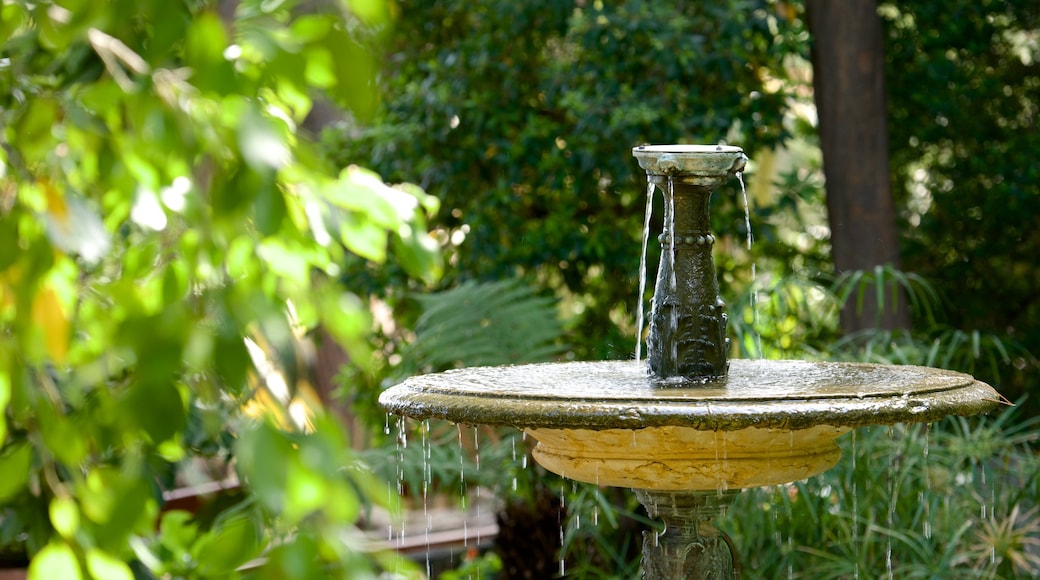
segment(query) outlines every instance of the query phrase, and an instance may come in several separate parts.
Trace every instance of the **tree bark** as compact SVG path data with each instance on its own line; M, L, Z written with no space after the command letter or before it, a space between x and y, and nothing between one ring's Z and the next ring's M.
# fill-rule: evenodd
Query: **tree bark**
M837 274L857 269L871 271L879 264L900 268L899 239L890 179L882 27L875 0L807 0L808 25L812 34L813 80L825 177L833 259ZM896 295L889 286L880 305L873 289L863 294L861 308L854 294L840 314L844 333L879 327L886 329L909 328L909 318L905 296Z

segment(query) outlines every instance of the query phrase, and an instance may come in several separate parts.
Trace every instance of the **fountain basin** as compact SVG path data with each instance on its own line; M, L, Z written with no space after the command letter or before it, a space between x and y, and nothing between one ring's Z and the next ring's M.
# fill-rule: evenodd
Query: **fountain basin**
M735 489L788 482L815 475L834 465L841 455L835 438L863 425L936 421L948 415L972 415L995 408L1002 399L991 387L964 373L914 366L796 361L732 360L728 376L708 381L677 382L668 378L668 389L659 388L660 381L647 377L645 367L633 361L582 362L470 368L414 377L382 393L379 403L390 412L419 419L434 418L465 424L506 425L524 429L539 441L533 456L544 467L565 477L597 484L655 490L706 490Z
M743 170L747 160L741 147L718 145L644 145L633 148L633 155L642 169L650 176L660 175L665 176L681 175L690 179L707 179L712 186L716 186L733 173Z
M533 452L534 459L548 470L568 478L602 485L661 491L721 491L787 483L822 473L836 464L842 454L835 440L851 428L821 425L797 430L752 427L735 431L705 431L687 427L666 426L629 430L530 429L526 431L539 442Z

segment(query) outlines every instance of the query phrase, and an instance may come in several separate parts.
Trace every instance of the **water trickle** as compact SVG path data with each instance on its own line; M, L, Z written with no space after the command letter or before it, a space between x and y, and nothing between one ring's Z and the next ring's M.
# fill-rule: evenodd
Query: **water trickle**
M668 254L670 275L669 282L670 295L675 296L677 285L675 263L675 235L674 228L675 220L674 197L674 182L673 177L669 175L667 183L667 213L666 218L667 226ZM672 305L669 309L669 332L668 336L673 337L677 336L678 328L678 308ZM678 340L673 339L668 341L670 345L670 363L665 367L673 369L678 369Z
M460 463L460 505L463 512L467 512L467 487L465 473L465 449L463 443L462 425L456 424L458 432L458 440Z
M650 225L653 207L653 195L655 187L648 177L646 206L644 218L644 226L642 234L641 257L639 269L639 287L637 296L638 302L636 328L636 344L635 359L638 366L641 359L642 351L642 341L644 321L644 312L645 308L644 301L646 282L646 257L650 232Z
M390 414L389 412L385 414L385 419L384 432L385 436L390 434Z
M756 263L752 262L751 267L751 278L750 301L752 309L752 326L758 358L763 358L763 354L761 334L759 330L759 300ZM746 249L750 252L753 245L754 236L750 220L750 207L745 184L743 177L742 172L736 172L735 174L740 185L744 206L744 213L746 233Z
M744 180L743 179L742 172L736 172L736 176L741 188L745 209L746 244L746 249L751 250L753 243L753 237L750 219L750 208Z
M925 493L929 498L931 495L931 475L928 464L930 424L927 423L922 426L923 434L923 461ZM931 516L931 502L927 501L927 497L921 497L920 499L924 507L924 522L923 531L925 539L931 539L932 535Z
M561 484L560 489L560 507L558 511L559 535L560 546L559 573L561 577L565 577L565 560L564 556L565 534L565 523L562 517L561 517L566 507L565 487Z
M425 530L426 560L427 577L431 577L431 555L430 532L432 525L432 518L429 511L428 504L429 496L428 498L429 487L432 482L432 471L429 450L431 445L429 436L430 430L430 424L429 420L423 420L420 427L421 441L421 449L423 457L423 477L422 486L423 506L424 524Z
M480 459L479 440L479 431L475 426L473 429L474 440L475 476L477 484L475 490L475 515L479 523L481 515ZM476 537L476 546L479 547L481 539L480 527L478 526Z
M856 439L856 432L854 429L851 434L851 444L852 450L851 457L852 477L851 485L852 501L852 514L853 518L852 525L852 546L859 546L859 530L858 495L856 469L857 460ZM855 564L854 574L854 578L858 580L860 576L860 568L858 560Z

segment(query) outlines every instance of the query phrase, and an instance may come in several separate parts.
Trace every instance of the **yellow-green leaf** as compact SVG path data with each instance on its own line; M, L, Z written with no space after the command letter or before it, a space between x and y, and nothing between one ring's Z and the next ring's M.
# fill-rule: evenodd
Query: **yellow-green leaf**
M91 549L86 553L87 568L90 574L95 579L102 580L133 580L134 576L128 565L121 560L105 552L98 549Z
M56 579L69 580L79 580L84 578L74 551L68 544L62 542L49 544L37 553L30 564L28 571L28 580L52 580Z
M57 532L63 537L67 539L71 539L79 528L80 522L80 515L78 506L72 497L56 497L51 502L49 506L49 514L51 522Z

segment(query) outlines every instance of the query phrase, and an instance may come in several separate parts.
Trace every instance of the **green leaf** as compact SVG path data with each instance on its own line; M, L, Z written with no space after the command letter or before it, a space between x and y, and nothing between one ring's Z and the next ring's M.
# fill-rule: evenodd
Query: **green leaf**
M49 544L33 557L28 570L28 580L52 580L56 579L69 580L79 580L83 577L76 554L68 544L63 542Z
M340 219L339 238L347 249L361 257L377 263L384 263L387 256L387 232L384 228L361 216L349 213L343 215Z
M67 539L72 539L80 525L80 518L79 509L74 499L70 497L57 497L51 500L49 507L49 514L51 522L57 532L63 537Z
M33 451L31 445L25 441L8 447L0 456L0 471L3 475L0 479L0 503L5 502L15 496L24 489L29 480L33 459Z
M376 62L372 55L359 43L343 30L334 30L323 39L323 44L332 56L335 66L336 85L328 91L334 101L352 111L357 118L365 120L372 117L377 109L379 92L375 90Z
M187 553L195 542L198 533L196 526L193 522L194 514L183 510L172 510L163 514L160 523L161 542L176 553Z
M282 191L277 187L271 187L260 190L254 202L255 212L255 222L259 233L266 236L275 235L280 229L286 216L287 208Z
M236 76L231 63L224 58L223 54L228 44L228 36L223 24L215 13L205 12L196 17L188 29L185 44L185 61L193 70L192 83L203 90L210 90L221 94L234 92Z
M292 159L291 152L282 134L276 128L272 121L258 112L250 106L241 116L238 121L238 143L244 159L254 170L264 172L280 169L288 164Z
M129 566L121 560L110 554L98 549L92 548L87 551L86 556L87 568L90 574L94 579L115 580L134 580L134 575Z
M123 401L124 411L131 419L132 424L148 433L152 441L157 444L165 441L184 429L187 419L183 400L173 381L141 381L134 384L127 397Z
M261 549L261 533L253 519L242 514L238 514L219 522L213 529L199 538L192 551L199 564L201 575L211 577L224 577L257 555Z
M286 474L285 467L295 452L292 445L282 432L264 422L242 432L235 447L235 452L238 459L238 468L246 481L263 505L276 514L281 513L284 507L285 499Z
M431 284L439 279L443 272L443 263L440 252L440 246L431 235L424 231L418 231L410 225L402 225L393 239L395 254L400 261L406 272Z
M5 369L0 369L0 449L3 449L5 444L7 431L6 414L7 407L12 395L12 387L9 372Z

